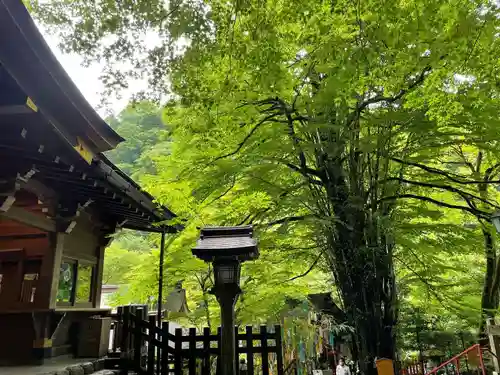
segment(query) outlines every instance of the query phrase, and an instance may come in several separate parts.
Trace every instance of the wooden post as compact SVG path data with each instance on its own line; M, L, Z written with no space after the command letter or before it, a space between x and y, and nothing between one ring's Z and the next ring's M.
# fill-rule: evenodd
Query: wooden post
M113 341L113 352L116 352L119 347L120 349L121 339L122 335L123 337L123 306L119 306L117 309L117 318L114 324Z
M147 375L155 375L155 353L156 343L155 345L156 339L156 316L149 316L148 321L148 345L147 370Z
M190 328L189 331L189 356L188 365L189 375L196 375L196 329L194 328Z
M217 329L217 346L218 354L216 360L216 375L221 375L221 366L222 356L221 354L222 350L222 346L221 342L222 338L222 330L220 326Z
M210 367L210 343L211 345L210 337L211 331L210 333L210 328L206 327L203 330L203 348L202 369L202 375L210 375L211 368Z
M162 312L163 290L163 273L164 263L165 241L165 229L161 233L161 238L160 255L159 264L158 287L158 300L157 315L158 325L162 320Z
M267 327L265 326L261 326L260 329L261 338L262 360L262 374L265 375L269 375L269 355L267 341Z
M122 321L123 323L121 333L121 341L120 345L121 353L121 359L124 372L128 371L129 367L129 354L130 346L129 348L130 325L130 321L131 317L130 314L131 306L123 306L123 310Z
M60 269L61 265L64 247L65 233L49 233L49 248L43 258L40 273L39 281L37 291L35 295L35 305L42 307L54 308L56 307L59 284Z
M168 375L169 373L169 366L168 362L169 356L169 323L167 322L162 322L162 326L161 355L158 359L161 357L161 370L160 374L163 375Z
M252 326L247 326L246 329L246 336L247 358L247 374L249 375L253 375L254 373L254 368L253 339L253 335Z
M135 310L135 315L133 319L134 325L133 323L133 328L132 335L133 333L134 353L133 359L134 363L134 370L139 371L141 368L141 359L142 337L142 325L143 309L139 307Z
M239 332L239 326L234 326L235 347L235 363L236 361L235 375L237 375L240 373L239 368L239 358L240 350L238 336Z
M277 375L283 375L284 370L283 365L283 353L282 342L281 331L281 327L280 325L276 325L274 326L275 334L276 355L277 357Z
M175 342L174 367L174 371L175 375L181 375L183 374L183 370L182 365L183 365L182 356L182 329L178 328L175 331Z
M105 245L99 245L96 251L97 253L97 262L94 271L93 279L91 285L92 289L91 293L92 301L92 306L95 308L99 308L101 299L102 289L103 270L104 262ZM106 243L109 242L106 238Z

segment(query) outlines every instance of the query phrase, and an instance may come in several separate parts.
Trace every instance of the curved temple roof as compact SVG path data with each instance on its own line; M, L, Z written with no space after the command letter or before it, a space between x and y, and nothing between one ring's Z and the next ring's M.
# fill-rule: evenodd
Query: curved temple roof
M166 208L156 205L153 198L108 160L101 152L113 149L124 140L101 118L86 100L55 57L20 0L0 0L0 127L5 128L0 134L0 160L14 160L8 168L22 170L28 167L36 171L33 178L38 179L56 191L66 194L65 199L70 199L81 206L90 200L95 208L105 214L108 218L124 227L141 230L176 232L180 226L166 226L162 229L154 224L175 218L175 214Z

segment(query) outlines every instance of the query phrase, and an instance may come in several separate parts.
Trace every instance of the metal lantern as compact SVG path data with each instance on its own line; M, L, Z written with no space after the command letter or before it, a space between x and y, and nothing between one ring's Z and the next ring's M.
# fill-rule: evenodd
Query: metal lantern
M237 227L206 227L201 230L201 234L196 246L192 249L193 255L207 262L213 263L215 283L212 293L216 296L221 308L221 365L222 375L236 375L235 337L234 330L234 306L241 291L240 286L240 279L241 263L248 260L256 259L259 255L257 243L253 237L253 226L239 226Z

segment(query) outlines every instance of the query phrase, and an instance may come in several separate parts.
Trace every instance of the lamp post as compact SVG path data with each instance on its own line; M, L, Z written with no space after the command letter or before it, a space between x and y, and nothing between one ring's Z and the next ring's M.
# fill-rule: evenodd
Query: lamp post
M215 294L221 309L221 366L222 375L236 375L236 358L234 324L234 307L240 293L240 271L242 262L255 259L259 257L257 243L253 237L253 226L239 226L237 227L206 227L201 230L201 234L196 246L192 251L193 255L205 261L213 264L215 284L211 292Z

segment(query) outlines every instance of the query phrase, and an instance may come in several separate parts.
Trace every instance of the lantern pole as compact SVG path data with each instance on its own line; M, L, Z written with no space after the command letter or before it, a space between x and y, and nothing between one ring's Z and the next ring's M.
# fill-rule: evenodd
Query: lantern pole
M235 330L235 304L239 296L240 292L238 287L232 285L226 287L223 289L215 292L221 311L221 375L236 375L236 358L235 347L236 343Z
M163 273L164 263L165 241L165 228L162 228L161 236L160 257L159 261L158 290L157 322L158 326L161 326L162 316L162 311L163 289Z
M210 292L215 295L220 306L221 326L221 375L236 375L236 356L235 317L235 304L241 292L239 284L240 278L240 268L241 266L239 261L219 261L214 262L215 286ZM221 268L229 269L229 275L231 280L227 280L222 274Z

